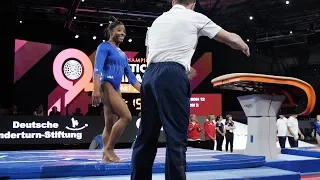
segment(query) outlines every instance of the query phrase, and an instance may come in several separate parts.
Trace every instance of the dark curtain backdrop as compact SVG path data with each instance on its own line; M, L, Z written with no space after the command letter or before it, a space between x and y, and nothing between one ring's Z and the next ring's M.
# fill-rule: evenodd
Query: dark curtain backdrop
M5 6L4 11L0 12L0 34L1 46L0 53L1 51L0 66L0 76L1 80L0 91L0 103L3 107L8 108L10 107L14 92L13 91L13 74L14 60L13 62L14 56L14 46L15 24L15 11L13 7L14 1L4 1L2 2Z

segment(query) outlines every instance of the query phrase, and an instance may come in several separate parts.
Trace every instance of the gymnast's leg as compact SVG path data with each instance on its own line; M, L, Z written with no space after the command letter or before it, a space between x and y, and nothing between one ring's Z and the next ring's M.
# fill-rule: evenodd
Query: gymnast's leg
M108 98L112 111L120 117L120 118L113 126L106 145L104 154L111 162L119 162L120 160L118 156L114 153L114 149L116 141L117 141L122 134L126 127L129 123L132 118L129 110L120 94L114 88L110 83L107 82L102 85L103 96Z
M320 145L320 136L317 132L316 134L316 138L318 145L319 147Z
M110 162L110 159L104 155L106 151L106 147L108 143L109 137L113 126L118 119L118 116L113 112L108 99L106 98L107 99L101 98L103 99L102 101L104 105L104 112L105 126L102 134L103 148L103 155L102 160L105 162Z

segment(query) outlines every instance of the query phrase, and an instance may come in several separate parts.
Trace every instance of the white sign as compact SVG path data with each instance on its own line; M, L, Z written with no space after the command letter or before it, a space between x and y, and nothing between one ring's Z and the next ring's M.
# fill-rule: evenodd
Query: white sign
M136 122L136 126L139 130L141 118L139 118ZM161 131L163 131L163 127L161 127Z
M88 128L88 124L86 124L83 126L79 128L76 127L80 124L79 123L77 119L76 121L74 118L71 118L72 128L71 128L67 126L66 125L66 129L73 131L79 131L86 128L87 126Z
M199 108L200 106L200 102L205 102L206 101L205 97L193 97L191 98L190 99L190 108Z
M62 130L56 130L60 127L58 123L53 123L49 121L45 122L35 122L35 121L28 123L21 122L17 121L13 121L12 128L16 130L20 130L21 128L21 132L14 132L8 131L4 133L0 133L0 139L74 139L81 140L83 136L81 132L66 132ZM80 131L88 127L88 123L81 127L77 127L79 126L79 121L73 118L71 118L71 127L67 126L65 128L70 131ZM28 129L48 129L47 131L43 132L24 132ZM57 129L53 131L48 130L51 129Z
M81 140L82 138L82 133L67 133L63 131L46 131L43 133L36 132L36 133L23 132L15 133L9 131L5 133L0 133L0 139L44 139L74 139Z
M37 123L33 121L34 122L29 123L25 123L17 121L13 121L13 129L56 129L60 126L59 125L58 123L52 123L48 121L45 123Z

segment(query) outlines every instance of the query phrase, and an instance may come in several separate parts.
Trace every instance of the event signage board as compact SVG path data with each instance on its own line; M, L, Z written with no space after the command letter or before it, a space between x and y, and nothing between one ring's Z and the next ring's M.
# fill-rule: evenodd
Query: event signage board
M1 123L0 130L0 144L69 144L90 143L94 137L102 133L104 125L104 120L102 116L81 116L77 117L63 116L48 117L30 116L2 116L0 119ZM137 129L136 122L140 117L133 117L131 122L119 140L120 143L130 143L135 139L138 128Z

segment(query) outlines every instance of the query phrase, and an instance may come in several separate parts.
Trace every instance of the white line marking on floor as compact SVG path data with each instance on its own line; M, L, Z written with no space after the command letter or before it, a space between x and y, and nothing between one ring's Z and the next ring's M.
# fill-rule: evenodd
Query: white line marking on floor
M74 158L63 158L65 159L61 159L67 161L74 160Z
M0 164L11 163L28 163L43 162L56 162L60 160L39 160L37 161L3 161L1 162L0 160Z

